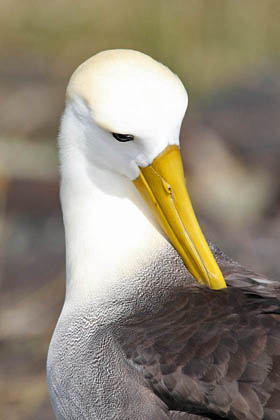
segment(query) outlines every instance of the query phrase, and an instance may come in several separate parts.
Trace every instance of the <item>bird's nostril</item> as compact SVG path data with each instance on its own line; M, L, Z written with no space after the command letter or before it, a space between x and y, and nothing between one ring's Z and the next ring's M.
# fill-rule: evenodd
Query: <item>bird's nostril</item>
M173 190L170 184L165 180L163 179L165 178L161 178L164 189L169 195L173 195Z

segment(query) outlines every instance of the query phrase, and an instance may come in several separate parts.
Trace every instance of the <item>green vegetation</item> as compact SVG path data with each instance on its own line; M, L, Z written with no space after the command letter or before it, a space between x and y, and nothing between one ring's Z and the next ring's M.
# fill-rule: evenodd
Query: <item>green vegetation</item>
M257 1L229 0L143 0L135 2L128 0L83 0L79 1L61 0L52 0L48 2L41 0L2 0L0 19L1 55L10 54L36 56L48 61L55 71L65 74L86 58L100 50L119 47L138 49L150 54L176 70L187 85L197 94L209 92L244 76L248 73L254 74L257 66L267 66L279 59L280 51L279 47L280 31L279 19L280 13L280 2L276 0Z

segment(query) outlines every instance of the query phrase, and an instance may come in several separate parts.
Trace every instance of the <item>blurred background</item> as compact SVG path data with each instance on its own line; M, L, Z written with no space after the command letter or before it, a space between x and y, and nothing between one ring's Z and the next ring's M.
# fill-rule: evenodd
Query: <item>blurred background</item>
M0 333L0 418L12 420L54 420L48 399L45 377L45 366L48 344L62 305L64 296L64 242L62 221L58 198L58 171L56 136L63 105L65 88L70 75L79 63L100 50L114 48L130 48L142 51L165 63L180 76L189 92L189 109L182 128L181 139L188 186L200 221L206 235L235 259L246 266L276 279L280 276L279 248L280 240L280 81L279 77L280 63L280 2L276 0L262 2L237 0L160 0L133 2L126 0L85 0L78 2L66 0L0 0L0 237L0 278L1 282Z

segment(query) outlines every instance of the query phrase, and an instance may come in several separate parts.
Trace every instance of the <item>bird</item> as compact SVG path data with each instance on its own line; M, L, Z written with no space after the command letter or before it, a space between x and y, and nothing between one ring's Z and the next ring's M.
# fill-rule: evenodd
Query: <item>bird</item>
M65 231L66 253L66 286L65 301L51 340L47 361L47 379L52 406L57 420L185 420L220 419L275 420L280 418L280 324L279 283L242 267L204 237L195 215L186 185L180 151L179 134L188 103L187 92L179 77L167 67L144 53L132 50L117 49L99 52L80 65L74 72L67 86L65 105L58 136L61 180L60 195Z

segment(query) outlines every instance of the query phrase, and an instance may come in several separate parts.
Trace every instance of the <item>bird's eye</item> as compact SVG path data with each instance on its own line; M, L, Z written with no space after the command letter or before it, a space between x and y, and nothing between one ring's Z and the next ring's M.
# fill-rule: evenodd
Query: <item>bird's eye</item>
M113 137L120 142L125 142L134 140L134 136L129 134L122 134L116 133L112 133Z

